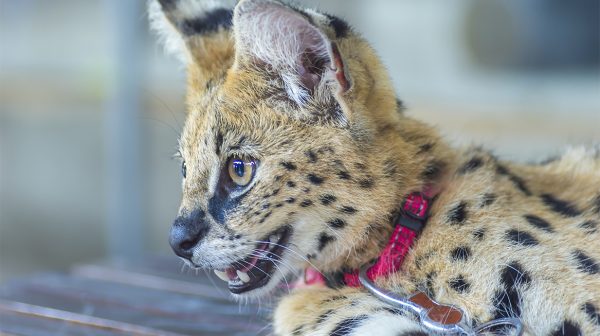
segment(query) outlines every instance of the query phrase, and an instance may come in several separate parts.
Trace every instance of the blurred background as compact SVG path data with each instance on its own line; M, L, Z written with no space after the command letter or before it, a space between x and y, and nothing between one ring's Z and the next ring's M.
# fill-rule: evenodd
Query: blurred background
M166 236L180 199L180 163L171 159L185 115L183 102L185 73L174 59L166 57L147 28L144 2L131 0L0 0L0 282L43 270L66 270L75 264L123 256L134 257L147 253L170 253ZM391 73L398 93L414 116L435 125L456 145L483 143L505 159L536 162L559 152L568 145L600 143L600 2L596 0L453 0L449 1L429 0L317 0L300 2L344 17L373 44Z

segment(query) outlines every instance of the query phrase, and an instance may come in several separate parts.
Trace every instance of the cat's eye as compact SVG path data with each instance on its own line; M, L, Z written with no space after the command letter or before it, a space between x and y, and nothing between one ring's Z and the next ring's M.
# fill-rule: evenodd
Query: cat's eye
M247 159L236 157L231 157L228 162L228 172L229 176L234 183L238 186L242 187L248 185L252 180L254 176L256 168L256 161L251 159Z
M185 178L186 178L187 169L186 164L186 162L184 161L182 161L181 169L181 173L184 179Z

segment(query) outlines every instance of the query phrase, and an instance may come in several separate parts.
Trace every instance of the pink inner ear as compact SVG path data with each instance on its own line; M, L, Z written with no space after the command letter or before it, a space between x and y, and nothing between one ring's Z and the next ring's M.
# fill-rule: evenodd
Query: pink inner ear
M347 91L350 87L350 84L346 76L344 69L344 64L336 44L332 43L331 47L333 56L333 60L335 68L336 74L336 78L340 85L342 93Z
M319 74L315 73L311 73L307 67L305 65L301 64L297 69L299 77L303 87L310 91L312 93L320 81L321 77Z

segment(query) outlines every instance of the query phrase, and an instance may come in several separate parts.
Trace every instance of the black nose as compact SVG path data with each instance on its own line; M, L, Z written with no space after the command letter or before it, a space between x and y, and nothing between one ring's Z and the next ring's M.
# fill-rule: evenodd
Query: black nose
M193 249L199 241L206 236L209 228L208 224L205 220L205 213L201 210L197 210L188 215L177 217L172 226L170 232L169 242L173 250L178 256L189 259L192 257Z

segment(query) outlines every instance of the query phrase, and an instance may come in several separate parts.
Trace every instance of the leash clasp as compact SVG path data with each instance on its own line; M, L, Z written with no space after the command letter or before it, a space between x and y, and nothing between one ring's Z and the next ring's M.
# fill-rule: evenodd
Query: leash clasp
M378 287L371 281L367 275L368 266L361 268L359 275L359 281L370 293L382 301L396 307L409 311L418 316L420 322L428 331L438 333L449 335L459 335L476 336L493 327L500 326L510 326L514 327L516 336L522 335L523 328L520 320L513 318L507 318L494 320L486 323L474 329L469 327L465 320L465 314L460 308L450 305L442 305L429 298L424 292L418 292L408 297L402 297L390 291Z

